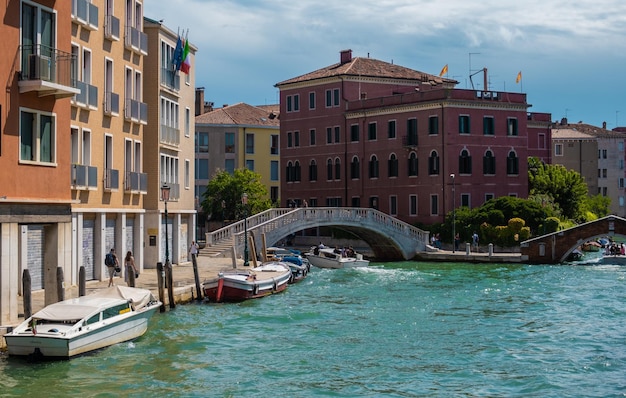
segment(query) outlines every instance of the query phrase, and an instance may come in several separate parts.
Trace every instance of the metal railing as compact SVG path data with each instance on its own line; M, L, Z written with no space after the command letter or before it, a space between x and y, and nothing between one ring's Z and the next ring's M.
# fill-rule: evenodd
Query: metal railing
M71 54L43 45L27 45L21 47L21 59L20 80L43 80L69 87L77 87L71 77L71 71L76 69L76 57Z
M124 188L126 192L148 193L147 192L148 177L146 173L132 172L126 172L124 184Z
M161 124L160 133L160 143L165 144L172 145L176 146L180 144L180 129L163 124Z
M80 189L97 188L97 167L77 164L71 164L71 184L74 189Z

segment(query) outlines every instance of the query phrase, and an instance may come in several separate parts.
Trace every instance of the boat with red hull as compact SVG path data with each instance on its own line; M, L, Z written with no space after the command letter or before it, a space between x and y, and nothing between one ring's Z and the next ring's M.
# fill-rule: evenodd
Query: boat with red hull
M286 289L292 275L292 271L288 265L282 262L271 262L265 263L258 267L248 270L237 270L221 272L217 278L203 282L203 291L206 298L212 302L238 302L263 297L272 294L280 293Z

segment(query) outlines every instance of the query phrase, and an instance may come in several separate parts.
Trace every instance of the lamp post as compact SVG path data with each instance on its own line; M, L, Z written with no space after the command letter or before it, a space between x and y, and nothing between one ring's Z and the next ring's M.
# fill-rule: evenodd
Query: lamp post
M244 266L249 266L249 256L248 247L247 226L247 220L248 212L247 207L248 201L248 197L247 193L243 193L241 198L242 204L244 208Z
M164 184L161 188L161 198L164 202L165 224L165 265L168 266L169 264L169 253L168 222L168 216L167 203L169 199L170 193L170 187Z
M456 247L456 241L455 220L456 201L455 190L455 175L453 172L450 176L452 180L452 186L453 206L453 248L452 250L454 254Z
M225 200L223 200L221 201L222 215L222 219L223 219L222 223L222 227L226 226L225 225L225 210L226 204Z

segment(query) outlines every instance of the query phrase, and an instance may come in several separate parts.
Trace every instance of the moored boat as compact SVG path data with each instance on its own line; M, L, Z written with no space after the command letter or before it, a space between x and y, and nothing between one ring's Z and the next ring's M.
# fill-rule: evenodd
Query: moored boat
M305 253L306 257L312 265L321 268L330 268L337 269L342 268L363 267L369 265L369 261L363 258L362 254L357 253L350 249L342 251L338 249L313 247L309 252Z
M310 263L307 259L303 257L297 252L287 249L275 247L271 247L266 249L267 258L272 261L281 261L287 264L290 268L292 272L292 276L289 281L289 283L295 283L304 279L310 270Z
M265 263L258 267L248 270L237 270L220 272L217 278L210 280L204 282L202 288L205 296L209 301L216 302L238 302L250 299L258 298L284 291L293 273L287 263L274 261Z
M4 336L9 356L31 356L35 358L68 358L139 337L145 333L150 318L161 304L149 290L120 286L113 286L89 295L62 301L47 306L30 317L10 332Z

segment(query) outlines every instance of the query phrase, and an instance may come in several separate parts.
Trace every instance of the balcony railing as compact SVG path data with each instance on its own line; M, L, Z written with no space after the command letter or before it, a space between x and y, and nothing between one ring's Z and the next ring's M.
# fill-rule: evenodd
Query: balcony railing
M180 75L175 71L170 68L161 68L161 84L168 88L176 91L180 91Z
M107 190L115 190L119 189L119 171L114 169L105 169L104 184L104 189Z
M403 146L406 147L417 147L418 145L418 138L416 134L410 134L402 137L403 141Z
M116 17L112 15L106 15L105 18L105 27L104 25L105 30L104 34L105 38L112 40L116 40L116 41L120 39L120 20Z
M130 120L136 122L147 123L147 104L133 99L126 98L125 103L125 107L124 116L126 120Z
M147 193L148 177L146 173L130 172L126 172L124 187L126 192L132 192Z
M161 123L160 134L160 143L169 145L178 146L180 143L180 129L162 124Z
M98 87L92 85L84 82L79 81L75 83L77 87L81 92L75 96L73 102L79 105L86 106L92 108L97 109L98 101L97 103L98 91Z
M143 32L135 28L130 26L126 26L125 45L126 48L133 50L147 56L148 44L148 39L147 35Z
M44 45L27 45L20 48L21 55L20 60L21 64L19 76L19 87L21 93L35 91L39 92L39 96L54 95L58 98L64 98L71 97L79 93L72 78L71 70L75 70L77 61L75 56Z
M119 95L113 92L105 92L104 101L104 113L107 115L119 115Z
M82 189L97 188L98 181L97 180L97 167L93 166L82 165L76 164L71 164L71 184L73 189Z
M98 7L95 5L85 0L72 0L72 19L87 28L91 30L97 30L98 26Z

